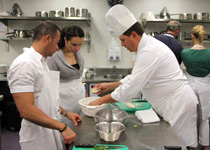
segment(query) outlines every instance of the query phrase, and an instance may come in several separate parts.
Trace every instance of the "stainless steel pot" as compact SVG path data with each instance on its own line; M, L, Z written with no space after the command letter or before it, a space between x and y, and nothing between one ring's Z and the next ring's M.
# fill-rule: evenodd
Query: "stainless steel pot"
M82 9L82 17L88 17L88 9Z
M202 13L202 20L209 20L209 13Z
M198 12L199 13L195 13L194 16L194 20L202 20L202 13Z
M56 17L64 17L64 12L62 11L56 10L55 13L56 11L55 16Z
M41 13L41 17L48 17L48 12L42 11Z
M182 13L184 14L180 14L179 17L180 20L192 20L193 18L191 13Z
M34 36L33 35L33 31L31 30L18 30L16 29L12 32L7 33L8 36L6 37L15 38L26 38Z
M49 11L49 17L55 17L56 11Z
M80 9L76 9L76 17L82 17L82 8L78 8Z
M66 7L65 10L65 17L75 17L75 8L73 7Z
M36 17L41 17L41 11L36 11L35 14Z

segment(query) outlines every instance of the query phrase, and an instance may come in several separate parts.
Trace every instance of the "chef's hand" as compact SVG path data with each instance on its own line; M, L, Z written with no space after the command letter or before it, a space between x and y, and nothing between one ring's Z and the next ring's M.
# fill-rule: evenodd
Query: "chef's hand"
M78 116L80 115L75 113L69 112L66 113L67 118L71 120L74 124L75 126L79 125L77 124L80 123L82 120L80 116Z
M97 84L93 87L95 88L99 91L95 94L100 94L104 92L106 92L110 90L110 85L109 87L110 83L100 83L98 84Z
M102 98L98 98L98 99L89 103L88 105L91 106L101 105L102 104L100 100Z
M73 142L74 142L75 138L76 140L76 135L68 126L67 129L65 131L61 132L62 138L63 136L64 142L65 144L69 144Z

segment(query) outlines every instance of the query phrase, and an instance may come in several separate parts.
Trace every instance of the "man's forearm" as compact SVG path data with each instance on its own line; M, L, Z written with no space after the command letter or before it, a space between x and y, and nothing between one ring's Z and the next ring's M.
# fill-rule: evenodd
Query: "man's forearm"
M62 123L56 120L56 118L52 118L45 113L43 109L43 111L35 106L34 105L34 97L32 92L27 92L29 93L19 93L13 94L13 97L19 112L21 117L38 125L49 128L53 129L62 130L65 125Z
M116 89L116 88L122 84L121 82L111 82L109 86L109 89L112 90Z

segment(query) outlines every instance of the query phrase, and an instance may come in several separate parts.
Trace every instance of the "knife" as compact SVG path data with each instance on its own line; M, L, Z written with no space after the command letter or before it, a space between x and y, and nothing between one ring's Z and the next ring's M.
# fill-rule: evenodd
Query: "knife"
M171 150L181 150L183 148L179 146L164 146L164 149Z
M132 99L131 102L149 102L145 99Z
M96 146L109 148L107 149L123 149L128 147L124 145L113 145L99 144L88 144L78 143L80 144L75 144L75 147L80 148L78 147L89 148L94 148Z

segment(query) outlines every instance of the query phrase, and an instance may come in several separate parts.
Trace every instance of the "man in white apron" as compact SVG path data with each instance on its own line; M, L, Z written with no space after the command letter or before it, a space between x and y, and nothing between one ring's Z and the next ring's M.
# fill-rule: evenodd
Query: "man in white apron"
M125 103L129 102L134 95L141 91L145 97L151 104L152 106L159 115L172 126L178 136L186 146L190 146L190 149L194 150L197 145L197 130L196 125L197 118L196 107L198 103L197 98L190 86L188 85L186 77L183 74L172 51L164 44L158 40L145 34L139 22L138 23L133 14L123 5L115 5L106 13L106 21L116 35L118 35L122 46L126 47L131 52L136 52L137 54L135 64L131 74L127 76L119 82L107 83L102 83L95 86L100 92L105 92L109 90L114 90L112 93L100 98L95 101L90 103L89 105L99 105L104 103L120 101Z
M59 72L49 71L46 61L46 57L52 55L58 48L57 44L60 38L60 30L56 25L49 21L45 21L35 28L34 33L33 43L31 48L24 48L24 52L13 61L8 71L8 81L10 90L13 95L14 100L22 118L23 118L21 125L20 136L20 144L22 150L44 150L48 149L53 150L64 150L65 148L64 143L68 144L74 141L77 135L68 127L63 123L59 121L60 113L63 114L65 110L63 108L59 108ZM77 121L81 121L80 115L68 112L67 117L77 124Z

